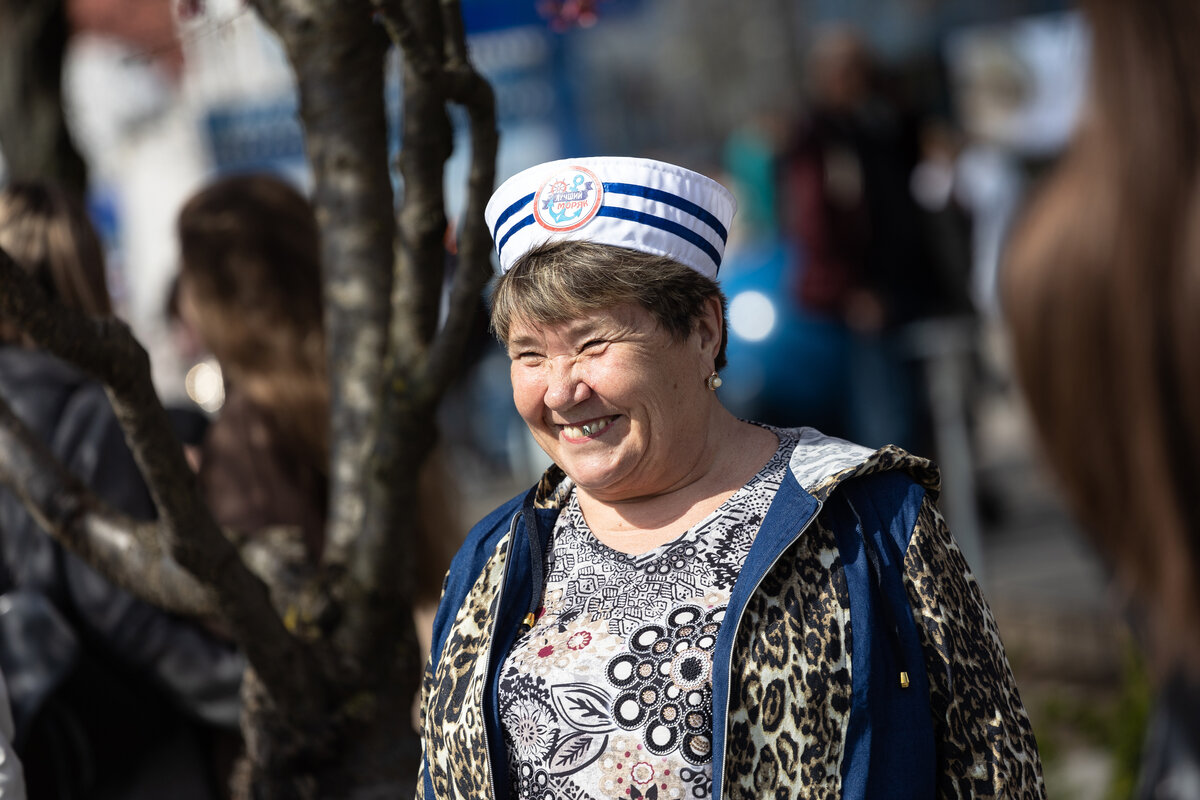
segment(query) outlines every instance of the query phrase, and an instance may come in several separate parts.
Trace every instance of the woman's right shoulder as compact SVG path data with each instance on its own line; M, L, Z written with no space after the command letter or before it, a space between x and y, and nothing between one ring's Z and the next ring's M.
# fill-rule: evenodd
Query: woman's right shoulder
M459 562L465 559L481 556L486 557L493 552L511 528L516 517L523 509L528 492L516 495L498 506L473 525L455 557L451 570L462 566Z

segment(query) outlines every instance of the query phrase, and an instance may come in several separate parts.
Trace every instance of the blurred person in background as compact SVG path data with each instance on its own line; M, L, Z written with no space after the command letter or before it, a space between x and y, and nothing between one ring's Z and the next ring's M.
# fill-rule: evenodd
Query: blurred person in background
M534 488L499 507L476 526L453 562L436 619L423 693L421 797L609 798L930 797L1042 798L1044 790L1036 743L987 602L937 508L938 476L934 465L892 446L875 451L804 428L785 429L736 418L717 394L726 360L726 300L717 279L735 207L733 194L702 174L650 159L608 157L555 161L517 173L498 188L485 209L501 269L492 295L491 326L509 353L514 405L552 464Z
M740 234L752 242L773 239L780 234L779 167L780 152L788 137L789 129L784 115L770 111L763 111L746 119L732 130L722 146L722 165L742 200L739 210Z
M1145 744L1137 797L1170 800L1200 797L1200 500L1200 362L1195 349L1200 340L1200 88L1200 5L1192 0L1086 0L1082 6L1093 37L1090 100L1071 147L1025 214L1012 240L1003 278L1004 310L1012 332L1016 368L1046 454L1083 528L1108 565L1130 608L1134 631L1143 643L1159 694Z
M317 224L310 203L284 179L264 174L248 174L219 179L187 200L177 219L181 258L178 285L179 316L219 364L225 383L225 401L204 437L199 456L199 477L203 492L219 524L248 535L272 527L292 527L298 531L308 560L315 564L322 552L327 511L330 416Z
M795 291L800 307L810 314L839 321L849 333L849 376L842 433L871 447L891 443L927 453L932 450L930 423L918 363L902 335L907 324L939 314L957 314L969 310L964 288L948 278L929 239L930 223L911 192L912 178L922 156L922 129L913 113L889 97L879 86L879 70L868 44L856 29L841 24L820 30L808 56L809 100L781 164L782 225L798 247Z
M4 593L0 625L0 667L8 678L16 727L16 739L30 798L152 799L166 797L205 800L219 796L212 742L237 727L240 712L239 689L245 660L198 625L162 612L119 590L41 530L12 491L0 487L0 592ZM22 335L0 320L0 396L72 473L113 508L144 521L154 518L154 506L101 385L62 361L29 346ZM58 303L94 317L111 315L101 246L81 204L62 190L43 183L14 183L0 191L0 244Z
M197 455L199 482L219 524L244 535L287 528L298 533L306 562L317 565L323 552L329 500L330 398L323 312L319 232L311 203L285 180L275 175L250 173L219 178L193 195L180 211L177 227L181 257L177 299L180 318L218 363L225 383L225 401L207 430ZM429 622L451 554L462 538L449 497L441 455L435 452L421 473L420 536L415 544L421 579L417 589L418 634L427 647Z

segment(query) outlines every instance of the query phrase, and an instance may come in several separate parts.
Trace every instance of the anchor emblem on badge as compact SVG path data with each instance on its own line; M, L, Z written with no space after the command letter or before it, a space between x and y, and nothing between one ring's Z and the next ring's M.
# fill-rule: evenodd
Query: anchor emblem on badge
M600 209L603 192L602 183L590 170L575 165L559 171L543 183L534 200L534 214L538 224L549 231L562 232L574 230L589 222Z

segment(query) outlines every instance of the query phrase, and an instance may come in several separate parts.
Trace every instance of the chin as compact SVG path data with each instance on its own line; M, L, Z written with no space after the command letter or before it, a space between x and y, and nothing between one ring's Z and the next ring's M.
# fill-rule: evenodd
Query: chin
M592 493L603 492L617 485L620 481L621 471L609 469L599 469L585 465L572 464L568 461L565 465L561 465L564 471L578 487Z
M595 471L574 469L569 467L564 467L564 471L578 487L590 492L603 490L607 486L611 485L612 480L609 476L596 474Z

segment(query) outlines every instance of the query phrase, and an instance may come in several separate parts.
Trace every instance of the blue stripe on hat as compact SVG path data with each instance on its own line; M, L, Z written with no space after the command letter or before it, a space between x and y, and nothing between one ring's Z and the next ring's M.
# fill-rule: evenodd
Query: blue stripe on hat
M676 222L647 213L624 208L604 205L598 212L597 216L611 217L639 223L671 233L682 238L707 254L719 270L721 255L709 241L699 234Z
M530 214L513 225L497 245L496 249L498 257L502 253L504 246L513 235L520 230L534 223L534 216ZM509 209L511 212L515 206Z
M513 203L498 217L493 227L492 234L494 240L501 226L511 217L532 201L537 192L532 192ZM509 238L506 234L505 241Z
M714 230L723 242L727 241L728 234L726 229L716 217L704 208L675 194L662 190L635 184L623 183L612 183L604 182L603 187L606 192L636 196L670 205L694 216ZM719 256L713 259L719 262Z

